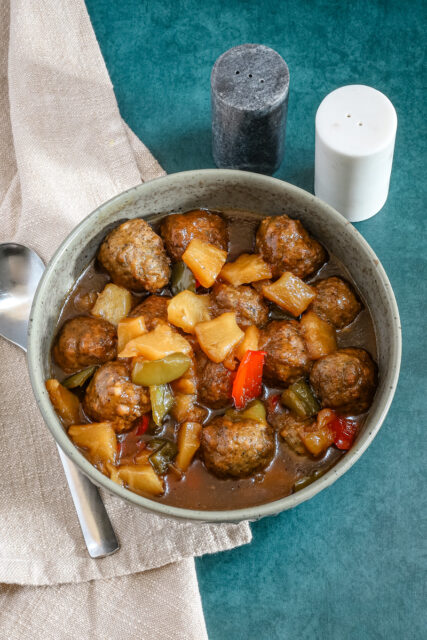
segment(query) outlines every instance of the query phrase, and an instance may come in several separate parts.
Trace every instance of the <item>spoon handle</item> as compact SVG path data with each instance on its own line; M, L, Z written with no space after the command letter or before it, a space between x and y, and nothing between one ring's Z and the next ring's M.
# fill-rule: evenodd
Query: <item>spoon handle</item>
M115 553L120 547L98 489L86 476L79 472L78 468L64 453L58 445L59 456L61 460L82 531L89 554L93 558L101 558Z

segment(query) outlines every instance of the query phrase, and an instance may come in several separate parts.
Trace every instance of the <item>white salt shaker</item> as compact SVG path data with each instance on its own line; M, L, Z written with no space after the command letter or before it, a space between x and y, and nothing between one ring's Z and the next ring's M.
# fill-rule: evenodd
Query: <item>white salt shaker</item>
M376 89L363 85L348 85L331 92L321 103L316 114L315 167L315 194L336 209L350 221L360 221L372 217L382 208L387 199L392 165L397 123L396 111L388 98Z

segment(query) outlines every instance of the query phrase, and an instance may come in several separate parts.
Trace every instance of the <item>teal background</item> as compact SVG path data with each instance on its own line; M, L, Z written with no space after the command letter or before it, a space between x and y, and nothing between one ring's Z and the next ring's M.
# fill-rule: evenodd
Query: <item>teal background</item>
M361 460L339 482L295 510L252 524L254 542L249 546L197 560L197 568L210 640L412 639L427 638L426 547L426 368L423 354L426 308L426 193L424 183L426 160L425 58L426 2L411 1L297 1L179 0L162 2L87 0L87 6L114 85L122 116L169 172L213 166L210 143L210 70L217 56L232 46L246 42L264 43L276 49L290 65L291 84L285 161L276 176L313 191L314 116L321 99L336 87L353 83L368 84L384 92L396 106L399 124L389 199L379 215L356 226L375 250L390 277L399 304L403 330L403 361L398 391L384 426Z

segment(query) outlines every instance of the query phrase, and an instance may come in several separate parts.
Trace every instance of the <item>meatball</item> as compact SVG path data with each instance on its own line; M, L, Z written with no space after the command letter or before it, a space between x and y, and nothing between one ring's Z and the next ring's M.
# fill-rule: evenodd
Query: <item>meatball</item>
M317 295L310 308L314 312L320 317L329 322L337 329L341 329L347 326L354 320L361 310L362 306L355 293L353 288L349 283L342 279L335 276L318 281L312 285L315 288Z
M150 295L133 309L129 315L131 317L143 316L144 318L147 331L152 331L159 323L168 321L167 311L167 307L170 297L155 295Z
M198 398L201 403L213 409L218 409L223 408L231 404L232 389L235 373L226 368L222 363L215 363L209 360L199 349L196 354L198 386Z
M218 477L235 477L240 478L247 477L265 468L269 463L274 455L275 447L274 430L266 423L250 419L233 421L225 415L216 418L207 426L202 429L201 451L206 467Z
M117 336L115 327L106 320L92 317L78 316L66 321L58 335L53 350L53 357L57 364L67 373L75 372L85 367L106 362L115 358L117 353Z
M301 278L305 278L317 271L327 259L327 253L320 243L310 236L300 221L292 219L285 215L273 217L267 217L261 222L256 235L256 249L272 267L273 277L280 277L284 271L289 271Z
M265 325L268 319L268 307L261 294L250 286L236 286L218 283L214 286L211 298L211 310L215 316L232 311L236 311L236 321L240 328L244 330L251 325L255 325L258 327Z
M314 363L310 376L310 382L323 407L339 410L344 413L360 414L366 411L371 405L376 389L376 366L369 355L365 350L357 348L345 348L323 357Z
M270 322L265 329L261 330L259 348L267 353L264 368L264 377L274 383L290 384L308 373L311 363L305 342L301 335L299 325L297 321L291 319L287 320Z
M88 416L96 421L112 421L117 423L119 428L126 428L135 419L148 412L151 408L148 388L133 384L130 379L130 372L129 365L125 362L113 361L101 366L92 379L87 389L83 403L83 407Z
M226 251L228 247L228 232L225 220L218 215L204 210L196 210L181 214L172 214L166 217L162 222L160 232L165 244L168 254L174 262L181 260L182 255L193 238L197 238L202 241L212 244Z
M109 273L114 283L135 291L143 291L156 292L168 284L170 276L170 270L169 261L161 239L143 219L134 219L125 222L111 232L102 243L97 258Z

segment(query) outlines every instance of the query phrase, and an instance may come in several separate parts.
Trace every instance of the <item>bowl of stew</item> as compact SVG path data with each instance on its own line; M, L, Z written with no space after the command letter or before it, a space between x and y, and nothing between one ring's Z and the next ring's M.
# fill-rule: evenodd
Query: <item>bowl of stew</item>
M30 317L28 363L34 393L45 422L62 449L95 484L144 509L169 517L216 522L259 518L291 508L315 495L345 473L372 442L388 411L398 381L401 347L399 315L391 285L376 255L355 228L330 206L293 185L262 175L230 170L201 170L175 174L134 187L102 205L78 225L53 255L36 293Z

